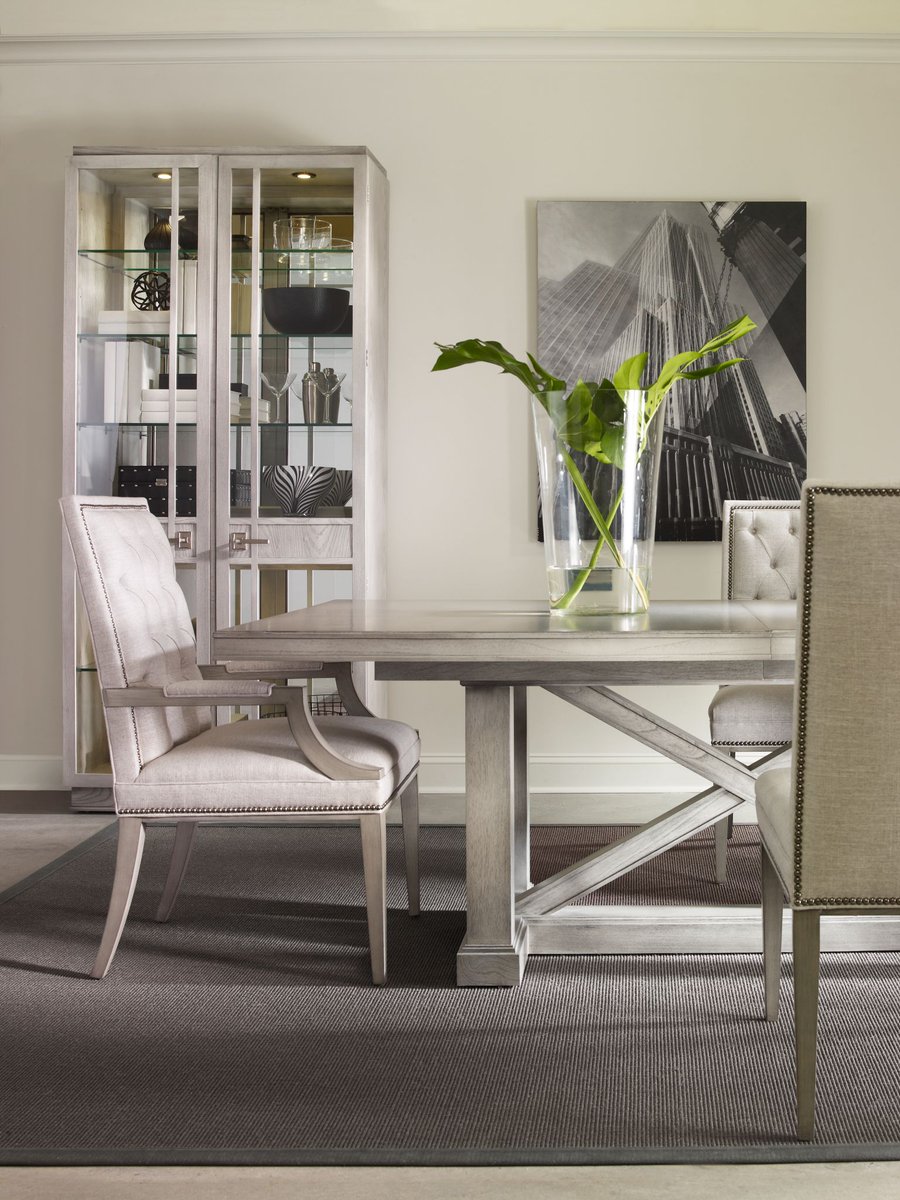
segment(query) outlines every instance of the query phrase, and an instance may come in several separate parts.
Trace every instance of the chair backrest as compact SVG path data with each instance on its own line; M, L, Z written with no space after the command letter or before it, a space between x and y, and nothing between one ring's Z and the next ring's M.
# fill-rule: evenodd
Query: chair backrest
M806 483L802 497L803 572L797 650L793 784L795 826L793 904L815 907L900 907L900 565L900 488Z
M763 501L726 501L723 510L723 569L722 594L725 599L754 599L773 600L797 598L800 572L800 507L799 502Z
M138 684L161 686L178 680L199 679L195 637L187 604L176 577L173 553L159 520L150 513L145 500L70 496L60 502L92 638L100 687L114 688ZM108 708L105 714L115 781L135 780L142 766L210 725L209 709L179 708Z

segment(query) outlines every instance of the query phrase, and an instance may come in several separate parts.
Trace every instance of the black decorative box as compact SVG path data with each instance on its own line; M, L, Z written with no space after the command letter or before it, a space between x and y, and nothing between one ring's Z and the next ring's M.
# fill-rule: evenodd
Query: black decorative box
M188 390L197 388L197 375L193 373L184 373L178 372L176 385L177 389L184 389ZM231 393L246 396L250 393L248 385L240 382L232 382L230 386ZM169 372L160 372L158 378L157 389L165 389L169 388Z
M150 512L157 516L164 517L168 515L169 473L168 465L155 466L122 466L118 467L117 495L128 497L142 497L147 499ZM176 467L176 517L196 517L196 465Z
M249 469L230 469L230 503L232 507L243 508L249 508L251 500L250 487L251 473Z

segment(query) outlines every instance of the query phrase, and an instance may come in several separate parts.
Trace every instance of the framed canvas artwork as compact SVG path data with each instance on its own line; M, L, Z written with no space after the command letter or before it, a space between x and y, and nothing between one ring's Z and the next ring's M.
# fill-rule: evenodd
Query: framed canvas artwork
M653 380L666 359L681 351L698 348L729 322L747 312L758 328L730 351L747 359L732 370L696 381L679 381L667 396L657 514L656 540L714 540L720 537L722 504L727 499L798 499L806 470L806 204L794 201L639 202L635 201L538 202L538 362L569 384L612 376L621 361L646 349L650 355L645 378Z

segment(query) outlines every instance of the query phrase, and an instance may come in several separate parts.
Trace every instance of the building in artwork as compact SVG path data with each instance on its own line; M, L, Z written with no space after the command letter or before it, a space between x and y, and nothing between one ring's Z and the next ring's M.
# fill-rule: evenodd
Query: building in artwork
M647 378L655 378L666 359L686 348L697 348L743 311L729 297L732 272L739 269L769 322L776 317L791 349L772 328L801 382L805 371L805 326L801 301L805 284L802 233L804 205L706 204L723 253L716 257L705 229L677 221L665 209L611 267L586 260L560 281L540 279L538 361L565 380L609 378L627 357L648 350ZM805 472L805 421L796 413L775 417L753 361L753 340L745 338L738 351L749 358L727 372L695 381L680 381L667 396L657 530L659 540L703 540L719 537L722 505L727 498L796 498Z
M805 314L806 306L805 243L805 205L794 202L708 202L704 205L717 232L729 273L736 267L748 284L800 381L805 389L806 373Z

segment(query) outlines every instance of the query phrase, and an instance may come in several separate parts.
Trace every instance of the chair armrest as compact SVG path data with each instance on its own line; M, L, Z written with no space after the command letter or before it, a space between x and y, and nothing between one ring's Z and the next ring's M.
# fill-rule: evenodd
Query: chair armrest
M168 698L183 696L212 696L229 694L243 696L250 698L270 698L274 684L256 677L252 679L198 680L179 681L164 685L162 692Z
M255 660L243 661L229 661L219 665L201 665L199 669L204 680L232 679L245 677L257 680L263 677L286 678L321 675L324 664L320 662L291 662L287 663L270 660L259 661Z
M263 699L274 700L275 691L285 692L291 689L278 688L268 681L256 680L196 680L181 681L160 687L148 685L135 685L124 688L103 689L102 697L105 707L202 707L236 705L243 705Z
M271 660L249 660L245 662L231 660L220 665L204 665L199 668L204 680L219 680L239 678L245 676L258 680L262 677L289 678L332 676L335 680L338 692L345 711L352 716L374 716L359 695L352 677L351 662L282 662Z
M283 688L264 681L200 680L196 681L180 681L162 688L138 685L124 688L103 689L102 696L105 707L211 707L219 705L239 705L263 698L285 705L290 729L299 748L313 765L327 777L334 780L381 779L385 773L383 768L348 759L333 748L317 729L309 710L306 687L303 683Z

